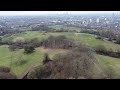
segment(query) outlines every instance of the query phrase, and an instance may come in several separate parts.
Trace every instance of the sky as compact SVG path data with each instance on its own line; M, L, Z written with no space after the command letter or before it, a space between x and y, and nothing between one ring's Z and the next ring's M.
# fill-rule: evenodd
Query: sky
M62 14L66 13L73 14L94 14L107 13L111 13L115 12L113 13L119 12L120 14L120 11L0 11L0 16L7 15L43 15L47 14L45 15L56 14Z

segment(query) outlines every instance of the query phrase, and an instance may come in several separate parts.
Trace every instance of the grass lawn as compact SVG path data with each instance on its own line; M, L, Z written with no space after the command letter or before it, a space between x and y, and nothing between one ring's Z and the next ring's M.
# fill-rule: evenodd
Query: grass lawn
M11 64L12 73L13 72L18 76L24 73L30 66L34 65L41 64L42 59L43 61L43 56L45 52L48 52L51 58L57 53L62 52L64 51L60 49L52 49L54 50L49 49L37 48L36 49L34 53L28 55L24 55L23 53L23 49L17 50L13 52L9 51L8 46L6 45L2 45L4 46L0 46L0 66L6 66L10 67ZM111 48L116 51L118 49L120 49L120 45L115 44L109 41L104 41L96 39L95 40L95 35L87 34L82 33L77 35L74 33L69 32L53 33L47 33L44 35L41 33L37 31L27 31L25 32L9 36L4 36L3 40L13 40L18 37L22 37L26 39L38 38L39 40L44 39L51 35L57 36L60 35L64 35L75 40L76 42L86 44L92 46L101 45L101 44L106 46L107 49ZM101 63L107 67L105 68L113 68L113 69L118 76L120 76L120 59L110 57L101 55L96 55L97 60ZM21 55L24 60L24 63L22 65L18 65L16 64L19 60L19 59ZM12 65L11 62L11 58L12 60Z
M95 55L96 58L99 62L100 63L103 65L104 65L104 67L110 70L112 69L113 70L115 75L117 75L120 79L120 59L107 56L99 55Z
M82 33L78 35L73 35L72 37L77 41L84 44L89 45L94 47L95 46L100 45L104 45L107 49L111 49L110 48L114 50L114 51L118 51L116 50L120 49L120 45L114 43L109 41L105 41L99 40L95 38L97 36L89 34Z
M24 73L25 69L26 71L28 67L29 68L30 65L37 63L41 63L43 57L43 53L41 52L39 48L35 50L35 52L31 54L29 54L27 55L22 52L25 50L20 49L22 50L11 51L10 52L8 48L4 46L0 46L0 66L4 66L11 67L12 71L13 72L17 75L19 76L20 75L23 73ZM19 65L17 64L21 58L23 59L24 63Z
M0 66L4 66L11 67L12 72L16 74L17 76L21 76L28 68L29 70L29 67L38 65L42 64L43 57L44 53L48 52L50 58L54 58L53 57L56 53L63 52L66 50L58 49L45 49L41 47L42 48L36 48L34 53L30 54L26 54L22 53L25 51L22 49L14 51L9 51L8 46L2 45L4 46L0 46ZM21 58L23 59L23 63L21 64L17 64L21 59Z
M25 39L25 40L28 39L29 40L34 38L38 38L40 40L48 38L50 35L56 36L61 35L70 36L74 34L69 32L53 33L46 33L44 36L42 32L36 31L27 31L25 32L19 33L12 35L11 36L7 35L3 37L3 41L13 41L18 38L22 38L21 37Z

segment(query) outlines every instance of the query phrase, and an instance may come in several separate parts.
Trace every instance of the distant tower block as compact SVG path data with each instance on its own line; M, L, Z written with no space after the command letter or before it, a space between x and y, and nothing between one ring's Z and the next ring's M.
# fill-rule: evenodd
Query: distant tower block
M92 19L90 19L90 22L92 22Z
M99 18L98 19L97 17L96 22L99 23Z

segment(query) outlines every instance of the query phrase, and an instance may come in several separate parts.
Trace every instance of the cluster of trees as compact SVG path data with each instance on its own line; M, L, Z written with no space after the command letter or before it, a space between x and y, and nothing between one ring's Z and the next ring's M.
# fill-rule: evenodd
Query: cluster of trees
M61 28L57 30L53 30L56 32L76 32L76 30L72 29L74 30L70 30L68 26L64 26L67 27L68 27L68 29L66 28Z
M120 33L117 33L117 31L107 30L103 30L105 31L99 31L100 34L97 36L101 37L109 39L107 40L110 41L111 41L115 43L120 44Z
M61 36L49 36L47 40L45 40L42 42L42 46L44 46L46 48L56 48L69 49L75 47L75 42L74 41L67 38L63 35L59 35Z
M56 54L53 59L54 60L50 60L47 55L47 61L46 59L44 60L49 62L43 63L43 65L41 65L35 68L28 74L27 78L30 79L84 79L101 78L108 78L108 74L101 68L99 63L98 63L94 57L93 52L93 51L90 47L86 46L80 46L82 47L77 47L73 49L68 52ZM99 71L100 69L100 73Z
M39 25L35 27L32 27L32 31L40 31L53 32L75 32L77 30L70 30L66 28L67 29L63 28L57 29L51 28L46 25ZM65 27L67 27L66 25Z
M15 42L11 42L9 45L9 49L12 51L14 51L16 49L21 49L27 47L25 46L30 46L35 48L41 46L41 42L36 38L33 39L29 40L27 40L23 41L19 40Z
M87 29L85 30L86 29L82 30L81 29L80 33L86 33L90 34L99 35L99 32L96 30Z
M25 46L24 49L25 50L24 53L29 54L29 53L33 53L35 49L35 48L29 45L30 46Z
M12 52L13 51L16 49L25 49L26 54L28 51L29 53L29 49L30 47L30 51L34 48L42 46L46 48L56 48L69 49L74 48L76 45L74 41L65 37L64 35L59 35L61 36L50 36L46 39L41 40L41 41L36 38L29 40L18 40L14 42L9 43L9 48Z
M112 56L110 57L120 58L120 50L116 51L116 52L111 49L107 50L109 49L105 49L107 48L103 45L99 45L95 47L95 48L96 53L103 55Z
M42 31L51 32L56 31L54 29L50 28L46 25L39 25L35 27L32 27L32 31Z
M10 68L6 67L0 67L0 79L16 79L17 78L15 74L13 74L10 70Z
M8 28L0 28L0 36L3 36L9 34L9 35L19 33L23 32L25 31L17 30L19 29L15 30Z

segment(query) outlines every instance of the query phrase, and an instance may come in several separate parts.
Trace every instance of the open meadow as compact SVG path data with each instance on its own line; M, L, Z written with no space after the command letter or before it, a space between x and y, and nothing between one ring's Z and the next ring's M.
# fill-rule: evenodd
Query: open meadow
M23 49L18 49L14 51L10 51L7 45L1 45L0 48L0 66L6 66L11 68L12 72L14 72L18 77L20 76L30 68L36 66L36 65L40 65L42 62L44 53L46 52L50 55L50 59L51 58L56 54L60 52L64 52L66 50L60 49L44 49L43 47L39 47L34 50L36 51L31 54L27 54L27 55L23 53ZM25 39L29 39L38 38L39 40L46 39L51 35L57 36L60 35L65 35L65 36L74 40L75 40L76 43L80 43L88 45L93 47L97 45L105 45L107 49L113 49L115 52L118 49L120 49L120 45L112 43L113 42L108 41L98 40L94 37L97 37L94 35L82 33L76 34L73 32L47 32L44 36L42 32L36 31L27 31L25 32L24 32L12 35L7 35L3 37L3 40L6 41L14 41L16 38L21 37ZM112 68L117 75L120 76L120 70L119 72L120 66L120 59L115 58L107 56L95 54L96 59L102 64L105 65L106 68L110 69ZM19 64L17 64L22 57L23 63ZM57 26L56 28L58 28Z

